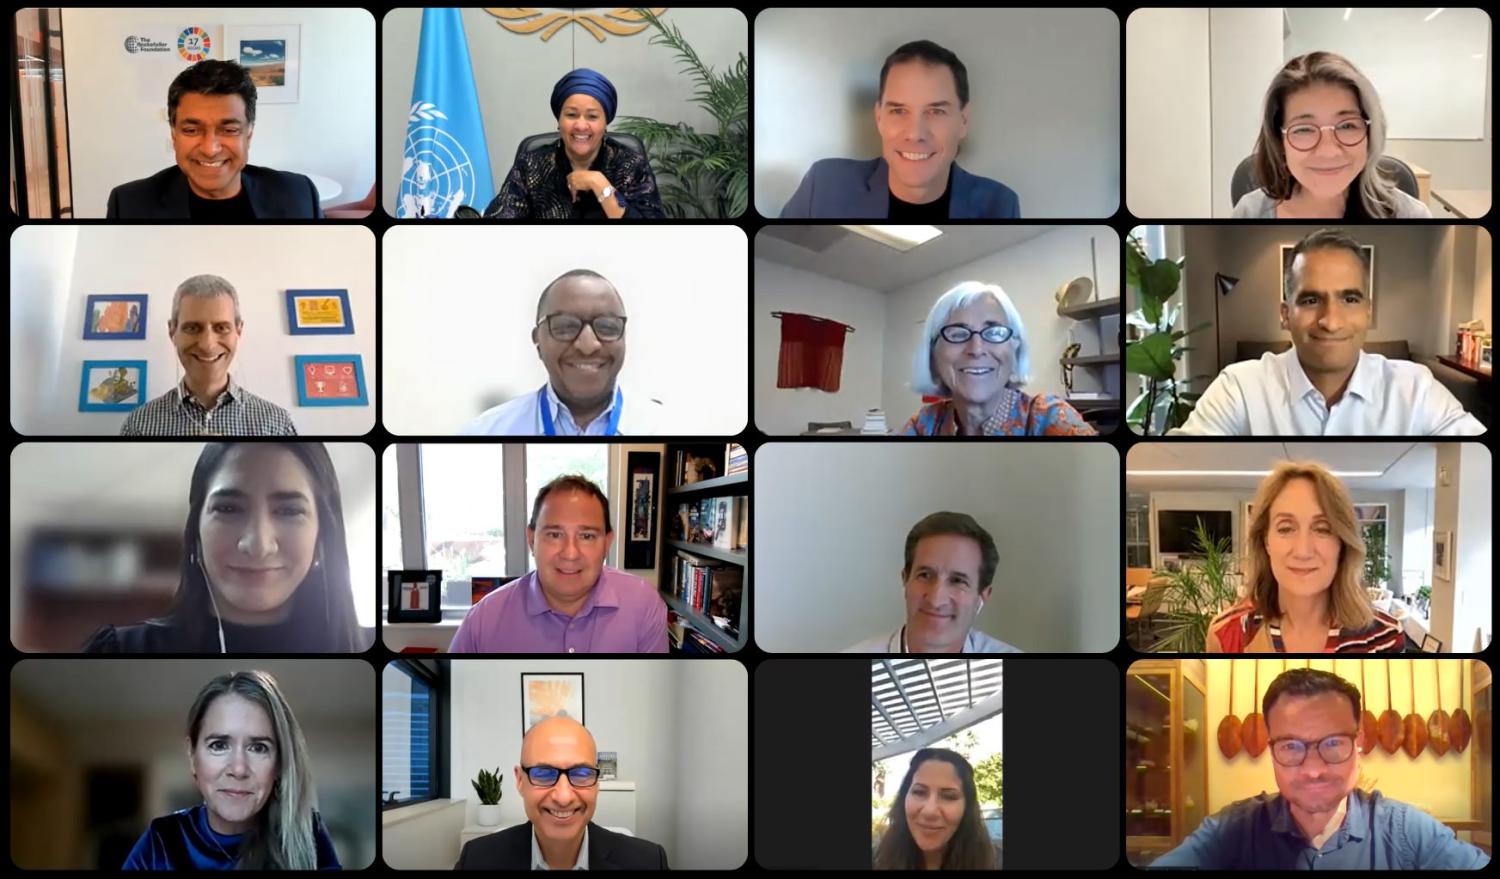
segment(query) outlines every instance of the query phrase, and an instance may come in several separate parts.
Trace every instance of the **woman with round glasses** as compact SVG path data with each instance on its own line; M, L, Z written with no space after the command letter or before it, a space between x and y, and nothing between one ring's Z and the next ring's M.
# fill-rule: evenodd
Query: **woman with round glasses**
M1093 435L1097 432L1065 400L1050 394L1028 395L1020 390L1030 375L1029 350L1020 316L1002 288L971 280L955 286L940 297L930 311L925 324L922 345L914 352L911 387L921 395L940 398L925 405L895 433L910 436L946 436Z
M1379 98L1369 80L1348 60L1332 52L1313 52L1289 60L1273 79L1264 99L1261 128L1251 158L1252 176L1261 185L1240 198L1231 212L1233 218L1282 219L1375 219L1431 217L1428 206L1397 188L1378 168L1385 148L1386 125Z

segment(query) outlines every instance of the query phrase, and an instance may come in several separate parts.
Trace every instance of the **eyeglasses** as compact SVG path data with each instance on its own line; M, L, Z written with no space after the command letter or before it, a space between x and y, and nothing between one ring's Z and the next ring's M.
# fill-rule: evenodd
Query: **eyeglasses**
M1273 739L1269 744L1273 759L1282 766L1291 767L1300 766L1305 760L1310 748L1315 747L1324 763L1329 764L1340 764L1350 759L1354 750L1356 735L1352 733L1329 735L1319 740L1302 740L1294 738Z
M1368 119L1350 118L1333 125L1316 126L1310 123L1298 123L1281 129L1289 145L1300 151L1310 151L1316 148L1322 139L1324 129L1331 130L1337 142L1347 147L1357 146L1365 140L1368 132Z
M602 342L614 342L623 337L627 320L626 316L602 315L587 319L575 315L563 313L553 313L544 317L537 325L546 324L550 336L555 340L569 342L576 340L585 326L591 327L597 339Z
M939 335L946 341L953 344L963 344L969 341L976 333L983 340L990 343L1003 343L1010 340L1015 333L1009 326L999 325L990 325L981 330L977 331L963 324L951 324L940 328Z
M564 769L548 765L522 766L532 786L552 788L565 773L572 787L592 787L598 782L600 771L596 766L580 765Z

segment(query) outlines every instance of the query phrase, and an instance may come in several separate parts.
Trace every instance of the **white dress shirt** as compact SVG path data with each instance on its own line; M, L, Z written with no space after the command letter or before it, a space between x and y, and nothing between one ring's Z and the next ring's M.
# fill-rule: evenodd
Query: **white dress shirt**
M534 391L487 410L460 429L460 434L473 436L544 435L542 413L538 393ZM619 435L647 435L661 432L658 428L662 406L660 401L631 393L628 389L620 388L621 411L618 426ZM557 436L605 436L615 405L614 401L589 423L586 430L580 429L567 406L559 399L549 382L545 387L545 397Z
M1422 364L1362 352L1342 397L1330 407L1303 370L1294 347L1280 354L1265 353L1259 360L1229 364L1206 390L1184 425L1168 433L1183 435L1274 436L1393 436L1478 435L1486 430Z
M870 638L842 651L846 653L905 653L905 625L888 635L880 635ZM976 629L971 629L966 637L962 653L966 654L983 653L1019 653L1024 651L990 636Z
M531 870L551 870L542 853L533 826L531 837ZM588 849L588 828L586 824L584 831L583 838L576 862L571 870L589 870Z

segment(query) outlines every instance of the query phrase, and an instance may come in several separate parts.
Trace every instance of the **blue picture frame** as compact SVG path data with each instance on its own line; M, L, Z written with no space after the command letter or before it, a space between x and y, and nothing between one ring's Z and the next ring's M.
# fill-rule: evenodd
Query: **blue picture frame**
M354 323L347 289L287 289L285 293L285 303L288 321L288 332L293 335L331 335L354 334ZM297 302L298 298L337 298L340 302L342 322L336 325L305 325L298 319Z
M83 340L144 340L146 336L148 294L91 294L86 297L85 310L83 321ZM123 302L138 305L138 313L134 321L133 328L118 332L107 332L96 330L96 307L115 302Z
M129 412L146 403L149 386L147 382L148 362L144 360L85 360L82 364L79 395L79 412ZM129 379L129 371L133 370L137 373L134 384L135 392L123 400L113 398L105 401L91 400L91 385L90 376L100 370L116 370L125 369L128 374L121 379ZM104 388L104 376L94 383L95 388Z
M303 407L368 406L368 394L363 372L361 355L356 354L336 355L296 355L294 359L297 383L298 405ZM317 364L332 364L337 366L352 365L352 375L348 378L356 384L356 394L349 396L320 396L315 388L309 388L309 367Z

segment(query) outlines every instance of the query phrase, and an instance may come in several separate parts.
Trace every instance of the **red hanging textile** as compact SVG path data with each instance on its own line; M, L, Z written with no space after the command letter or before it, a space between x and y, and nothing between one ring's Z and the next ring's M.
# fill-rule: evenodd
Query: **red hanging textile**
M778 365L777 388L811 387L829 392L837 392L840 386L844 341L849 328L845 324L828 319L802 314L787 312L781 315L781 343Z

